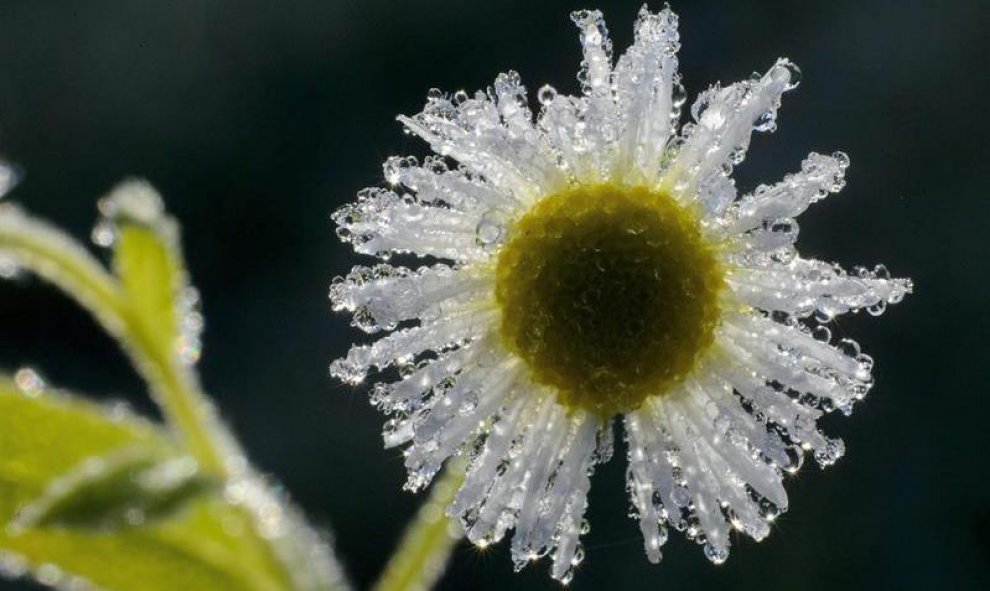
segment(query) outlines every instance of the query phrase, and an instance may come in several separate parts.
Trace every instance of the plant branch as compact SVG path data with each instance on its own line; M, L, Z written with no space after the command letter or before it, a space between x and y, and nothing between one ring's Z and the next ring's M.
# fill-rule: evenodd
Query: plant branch
M239 507L252 521L259 536L266 541L282 567L280 574L286 587L300 591L318 591L348 588L347 583L328 543L306 525L300 516L266 484L250 465L236 440L219 420L211 403L201 388L196 373L178 357L173 343L164 344L128 299L117 278L71 237L51 225L27 215L15 206L4 204L0 206L0 258L9 259L18 267L31 271L60 289L93 315L119 342L134 366L149 385L153 398L162 410L166 422L179 442L197 462L204 472L217 477L240 492ZM273 514L279 516L278 525L272 525Z
M457 543L463 536L459 525L446 516L445 512L464 479L464 463L458 460L449 463L442 476L434 485L428 499L419 510L414 520L408 527L381 577L374 587L374 591L410 591L430 589L442 575Z
M233 476L230 458L238 454L231 453L232 438L223 434L211 408L192 373L173 356L153 345L154 341L131 311L114 277L91 255L71 238L53 226L29 216L7 204L0 216L0 252L11 257L18 266L28 269L54 285L75 300L97 318L107 331L120 341L126 354L149 385L169 424L187 449L205 471L225 479Z

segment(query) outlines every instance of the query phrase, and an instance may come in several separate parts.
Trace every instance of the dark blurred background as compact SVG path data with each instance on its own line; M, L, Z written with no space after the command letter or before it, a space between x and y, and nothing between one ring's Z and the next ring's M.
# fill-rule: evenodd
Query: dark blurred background
M328 214L363 187L381 182L381 163L389 154L426 154L425 146L403 135L393 116L418 111L429 87L472 90L487 86L498 72L516 68L533 91L545 82L575 93L580 51L568 13L588 2L344 1L93 0L73 2L3 0L0 4L0 152L27 173L10 199L86 238L95 218L95 200L124 176L143 175L159 188L181 223L192 276L202 292L207 323L202 371L206 385L260 467L278 477L315 522L331 526L353 583L365 589L375 578L421 498L400 491L404 476L399 452L381 450L381 418L367 403L365 393L333 383L325 368L355 337L346 317L330 315L326 298L328 281L360 261L335 240ZM647 564L635 522L628 519L622 455L597 473L591 495L589 551L573 589L977 589L990 587L990 480L987 476L988 275L988 81L986 69L990 20L985 1L866 0L722 2L677 1L682 33L681 69L691 97L713 81L731 82L788 55L805 71L801 89L786 97L777 134L758 136L736 179L744 191L797 168L807 151L846 150L852 158L846 191L815 206L801 220L803 253L851 265L884 262L896 274L914 277L918 292L877 320L864 315L842 318L835 331L856 338L877 360L877 386L851 418L831 417L825 426L847 442L848 455L825 474L810 463L788 484L792 505L766 542L737 541L727 564L714 568L694 545L673 534L661 566ZM36 366L52 383L102 397L124 398L150 413L140 383L110 339L64 296L34 280L0 284L0 367ZM462 544L441 589L555 589L544 562L514 575L505 543L484 554ZM640 0L603 4L618 52L627 47ZM0 589L33 589L30 585L0 583Z

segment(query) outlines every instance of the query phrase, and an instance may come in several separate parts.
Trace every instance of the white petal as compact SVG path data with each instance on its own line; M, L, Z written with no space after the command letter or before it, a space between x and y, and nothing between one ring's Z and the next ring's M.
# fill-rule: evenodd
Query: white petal
M817 428L816 422L824 414L821 410L804 404L769 386L764 378L734 362L728 361L719 365L718 372L723 378L731 382L736 391L750 403L754 412L761 413L770 421L784 429L789 439L807 449L812 450L816 461L824 466L835 462L842 453L842 440L826 438ZM795 472L800 466L800 462L789 467L783 466L790 472Z
M385 189L369 188L358 194L358 201L346 205L334 212L333 219L338 226L337 234L343 241L351 243L357 253L379 255L389 253L411 253L422 256L429 255L461 262L487 259L490 255L477 240L479 216L447 208L418 203L409 196L401 196Z
M601 12L597 10L582 10L571 13L571 18L580 31L580 39L583 51L583 59L578 79L581 84L583 93L588 96L603 97L610 100L611 94L611 77L612 45L606 25Z
M724 536L730 523L758 541L769 535L769 525L750 489L757 491L768 486L759 482L765 479L781 491L775 507L786 508L786 496L780 483L781 475L775 470L767 470L766 465L755 462L751 454L739 454L741 445L735 442L729 442L720 434L710 418L695 400L693 404L683 404L681 418L689 423L700 435L694 443L698 463L705 469L704 478L715 493L719 506L729 511L730 517L719 520L715 511L710 521L715 525L716 538L707 537L711 547L706 549L709 558L717 561L724 560L728 551L728 544ZM747 472L752 472L754 466L761 468L766 473L747 477Z
M516 419L515 434L505 455L498 459L499 466L490 482L484 483L487 488L485 494L477 500L477 504L467 505L458 498L451 508L462 506L462 513L458 513L468 537L474 543L482 546L499 541L514 524L521 504L521 497L516 494L522 487L525 476L540 447L553 432L562 428L559 424L550 422L555 405L551 394L538 395L534 391L528 395L522 392L523 405L519 411L521 415ZM475 487L465 486L461 493L478 487L477 472L473 466L466 475L466 481L474 481Z
M464 486L451 507L451 512L462 520L469 537L473 542L484 545L499 540L509 528L516 527L511 551L518 569L531 560L549 553L553 555L552 575L556 578L567 581L583 553L578 543L592 466L599 460L594 448L600 441L601 420L584 412L570 412L557 404L550 393L523 392L520 396L525 401L507 411L496 420L491 433L469 469Z
M416 355L428 351L437 351L453 345L461 344L482 336L496 326L496 312L486 309L468 308L416 327L395 331L369 345L358 345L351 348L346 357L333 362L330 369L333 376L346 382L355 384L362 382L373 368L380 370L394 364L408 362L414 359Z
M414 270L382 264L373 267L357 266L345 277L337 277L330 287L330 300L334 311L346 310L354 313L352 324L370 333L393 329L401 321L415 318L433 320L474 300L481 300L489 296L493 288L490 275L471 268L454 269L443 264Z
M508 124L501 119L506 108L500 110L497 96L493 98L480 92L473 98L460 97L456 103L437 92L432 93L423 111L413 117L399 116L399 120L411 132L426 140L437 153L453 158L483 177L494 186L509 193L519 200L530 201L562 185L564 180L550 148L531 125L522 125L515 93L502 89L502 99L512 101Z
M530 475L532 484L542 483L538 498L522 508L517 523L512 545L513 554L518 558L537 553L556 544L552 569L553 577L559 579L565 575L577 551L582 519L586 503L586 494L590 484L589 473L594 463L594 453L601 421L592 416L576 413L570 417L567 436L550 465L543 467L544 473Z
M635 42L618 61L614 74L616 99L620 113L621 134L619 140L619 175L631 182L653 185L658 181L663 157L668 142L671 137L684 100L684 92L678 80L676 53L680 47L676 16L667 8L656 14L652 14L643 6L635 24Z
M464 370L445 388L437 392L429 405L405 419L411 422L412 445L405 450L405 465L409 473L409 478L405 486L406 490L418 490L427 485L446 460L472 438L474 434L485 426L485 421L508 402L511 393L521 374L520 362L510 356L497 366L489 367L474 366Z
M493 418L491 426L479 451L472 461L461 489L448 509L450 516L459 517L468 525L469 517L483 502L498 475L504 474L507 462L507 455L511 444L522 432L526 425L522 412L529 401L524 394L514 398L509 405Z
M680 523L680 511L672 504L671 495L674 489L673 469L668 460L666 452L659 440L660 430L649 411L641 409L625 415L625 431L627 436L629 465L627 477L631 501L637 512L648 560L653 563L659 562L662 556L661 547L667 540L666 524L669 520L676 524ZM671 510L665 509L666 505L671 505Z
M493 210L516 210L521 204L512 195L493 186L483 178L464 170L450 170L442 156L428 156L420 166L416 158L395 156L387 159L383 166L385 178L391 185L401 185L413 191L418 202L433 205L444 205L458 211L475 213L479 217L486 212Z
M753 131L769 131L774 129L776 113L782 93L797 86L794 80L795 66L782 58L766 74L722 88L716 85L700 95L691 110L696 123L683 126L681 146L663 180L665 187L671 190L685 202L691 203L696 197L696 189L713 175L728 176L732 167L743 159Z
M700 436L695 429L683 415L679 404L673 400L666 400L654 406L655 417L663 423L678 447L678 458L680 471L690 497L690 513L698 522L699 532L693 531L694 525L689 523L687 532L689 537L694 538L699 533L703 533L707 542L720 556L727 555L729 542L728 538L729 524L721 512L718 496L718 481L697 448Z
M778 464L777 460L787 455L781 453L785 445L781 439L764 425L747 413L749 427L744 427L741 415L727 413L726 409L731 405L743 410L739 400L733 397L727 384L706 375L704 381L686 384L690 395L677 402L684 413L704 417L693 430L696 435L706 434L697 438L718 451L744 482L752 487L761 495L783 509L787 507L787 498L778 470L752 452L757 450L760 455ZM718 400L716 404L707 403Z
M416 369L406 374L398 381L389 383L385 382L376 383L372 389L371 402L385 412L413 412L423 407L434 388L472 363L489 350L486 340L481 339L452 350L440 352L436 359L428 360L418 365ZM386 442L388 446L399 444Z
M882 313L888 303L897 303L914 290L910 279L890 278L884 267L879 266L873 271L862 269L852 276L836 265L815 260L796 258L785 264L770 259L746 257L734 259L739 265L727 270L726 281L738 298L749 305L768 311L781 311L801 318L815 312L825 319L864 308L874 314Z
M811 204L824 198L831 193L838 192L845 184L845 173L850 159L843 153L837 152L830 156L812 153L802 162L801 171L788 175L780 182L772 186L760 185L753 193L742 198L730 212L727 217L725 235L737 234L765 226L777 220L797 217Z
M601 102L592 103L587 97L576 97L557 95L544 104L538 124L540 128L561 158L564 167L575 181L591 184L605 182L609 179L614 149L614 125L607 121L609 115L600 111Z
M872 385L870 370L873 360L860 354L857 347L847 351L820 341L801 328L785 325L756 314L734 316L724 320L720 346L733 356L737 362L764 377L767 382L778 382L791 389L827 401L833 406L849 412L853 403L864 396Z

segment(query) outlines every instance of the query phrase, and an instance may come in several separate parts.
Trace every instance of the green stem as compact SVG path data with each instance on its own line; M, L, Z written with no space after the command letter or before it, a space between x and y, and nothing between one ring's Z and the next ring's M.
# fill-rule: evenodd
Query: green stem
M464 480L464 466L462 462L456 461L448 465L440 479L435 483L428 499L419 510L414 520L408 527L381 577L374 587L374 591L420 591L432 588L442 574L457 543L463 535L459 526L446 516L445 512Z

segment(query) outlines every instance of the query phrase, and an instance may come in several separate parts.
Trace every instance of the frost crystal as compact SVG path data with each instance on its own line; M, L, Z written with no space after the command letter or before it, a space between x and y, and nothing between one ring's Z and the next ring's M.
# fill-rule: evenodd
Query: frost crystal
M635 43L616 61L600 11L574 12L584 56L579 75L581 95L567 96L546 85L536 93L541 108L534 118L518 73L500 74L489 89L474 94L431 91L422 113L399 118L409 132L426 140L438 157L391 157L384 166L389 188L369 188L334 214L339 236L358 252L386 260L396 252L440 260L413 270L384 263L358 268L333 282L330 297L334 310L352 312L356 327L381 336L371 344L357 346L330 367L333 375L353 385L373 378L372 402L390 417L383 433L387 447L403 446L410 491L424 488L452 455L470 458L466 480L449 509L475 544L488 546L513 529L512 555L517 567L549 554L554 577L567 583L585 555L579 537L589 529L583 517L594 466L611 458L613 418L564 404L558 391L537 379L527 360L510 351L500 328L503 311L495 297L495 266L520 219L545 198L580 186L643 188L669 197L681 207L699 212L698 230L715 249L724 284L713 342L680 380L621 415L628 447L628 491L650 561L657 562L671 526L703 546L705 555L717 565L728 557L732 529L759 540L770 534L770 524L788 505L782 477L799 469L806 451L824 467L843 455L843 443L818 431L817 420L837 408L846 414L871 389L873 360L852 340L834 340L825 324L837 315L863 310L877 315L912 291L911 280L892 278L883 266L847 272L835 265L797 255L798 217L810 205L841 189L849 160L843 153L809 155L799 170L740 198L730 173L744 159L753 132L773 132L782 95L798 85L800 70L783 58L765 73L729 86L712 85L691 107L692 120L677 128L686 96L677 72L678 18L667 8L653 15L644 8L635 22Z

